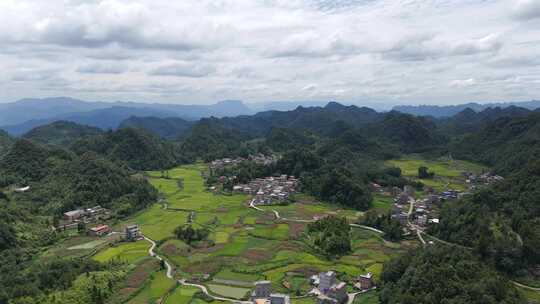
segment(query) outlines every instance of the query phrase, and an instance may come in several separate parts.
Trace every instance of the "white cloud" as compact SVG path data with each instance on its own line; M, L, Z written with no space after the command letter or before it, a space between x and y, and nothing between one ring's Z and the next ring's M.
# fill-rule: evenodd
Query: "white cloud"
M242 99L251 101L305 99L370 100L399 100L435 103L513 98L526 99L540 97L538 61L540 50L539 2L535 0L463 0L459 1L419 0L196 0L175 1L163 0L2 0L0 4L0 66L4 72L0 77L0 100L7 101L28 96L63 95L67 92L76 97L94 100L113 100L122 99L193 103L214 101L218 99ZM519 81L513 83L511 96L502 84L485 80L499 78L513 74ZM468 90L454 90L457 86Z
M81 73L96 74L120 74L125 72L129 69L126 65L113 63L107 62L109 63L93 63L84 65L77 68L77 72Z
M466 79L460 80L461 79L451 81L450 84L451 87L460 88L469 87L477 85L477 83L476 79L472 78L468 78L470 79Z
M517 0L514 9L514 13L516 18L523 19L527 20L530 19L540 18L540 1L536 0Z
M176 63L160 66L153 70L149 72L149 75L169 76L190 77L202 77L207 76L215 71L213 67L206 65L195 64L187 62L183 62L181 63Z

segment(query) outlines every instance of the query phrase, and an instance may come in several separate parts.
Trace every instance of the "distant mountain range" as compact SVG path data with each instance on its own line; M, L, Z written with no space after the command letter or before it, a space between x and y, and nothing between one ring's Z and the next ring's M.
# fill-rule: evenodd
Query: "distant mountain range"
M530 101L501 103L489 103L485 104L471 103L456 105L443 106L431 105L420 105L416 106L406 105L402 105L393 107L393 110L409 114L420 116L430 116L438 118L443 117L451 117L468 108L476 112L480 112L489 108L497 108L495 107L506 108L511 106L515 106L532 110L540 108L540 100L534 100Z
M126 122L124 126L143 127L165 138L176 136L189 128L191 122L208 117L215 117L220 118L252 115L261 112L259 118L271 116L279 126L283 124L292 125L298 122L285 115L281 114L277 111L292 111L299 107L307 112L311 108L319 108L328 105L337 105L337 103L323 101L273 102L245 104L241 101L235 100L227 100L208 105L188 105L126 102L93 102L80 100L67 97L57 97L38 99L24 99L10 103L0 103L0 128L15 136L19 136L37 127L57 121L68 121L105 130L119 128L124 121L133 118L138 118ZM409 114L439 118L451 117L467 109L477 112L496 107L505 108L512 106L516 106L527 109L535 109L540 108L540 101L534 100L526 102L518 102L483 104L473 103L449 106L433 106L429 105L415 106L395 106L393 110ZM361 112L367 120L379 118L376 111L365 107L350 106L341 108L335 120L347 120ZM149 117L160 118L168 118L168 121L152 121ZM309 115L301 119L318 119Z
M188 120L197 120L203 117L220 117L253 114L254 112L240 101L227 100L210 105L189 105L122 102L90 102L64 97L56 98L32 99L24 99L11 103L0 104L0 127L13 135L21 135L36 127L60 120L73 122L103 129L116 129L124 119L134 116L146 117L150 116L163 118L168 117L178 117Z

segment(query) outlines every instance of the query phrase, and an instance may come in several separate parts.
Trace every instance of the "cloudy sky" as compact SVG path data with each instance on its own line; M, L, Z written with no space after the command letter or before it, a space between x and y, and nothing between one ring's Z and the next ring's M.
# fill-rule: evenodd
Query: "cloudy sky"
M239 99L249 102L277 100L333 100L354 102L419 103L445 104L468 101L510 101L540 98L540 0L190 0L94 0L0 0L0 101L11 101L25 97L70 96L91 100L120 100L180 103L208 103L225 99Z

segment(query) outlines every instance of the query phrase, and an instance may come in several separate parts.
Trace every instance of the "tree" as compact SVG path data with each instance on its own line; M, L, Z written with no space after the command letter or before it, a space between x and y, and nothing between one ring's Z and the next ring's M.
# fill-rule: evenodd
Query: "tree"
M526 302L513 285L506 279L480 261L468 250L450 246L440 246L435 245L411 251L384 264L381 276L382 285L380 299L382 304L420 304L443 303L462 304L475 303L498 304L525 304Z
M344 255L351 251L351 246L350 227L346 219L347 218L333 216L329 216L307 225L307 233L309 236L308 240L324 254L330 257Z
M191 224L185 224L187 225L177 227L174 232L177 238L185 242L190 245L195 242L205 240L208 236L210 232L206 229L205 228L197 229L193 228Z
M429 172L428 169L429 171L428 167L422 166L418 168L418 177L421 179L430 179L434 177L435 173L433 172Z

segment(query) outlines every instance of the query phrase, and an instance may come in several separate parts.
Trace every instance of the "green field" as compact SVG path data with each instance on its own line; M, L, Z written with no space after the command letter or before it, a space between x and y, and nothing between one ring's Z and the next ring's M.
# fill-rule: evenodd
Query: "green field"
M164 271L159 272L155 273L149 279L147 283L138 293L135 297L128 302L130 304L137 304L156 303L157 300L165 296L176 284L174 281L167 278Z
M380 303L377 292L374 292L372 291L365 294L361 294L356 297L353 303L356 304L378 304Z
M211 293L226 297L234 298L236 299L240 299L244 297L250 290L251 289L245 288L235 287L226 285L212 284L208 284L208 288Z
M411 179L420 181L424 184L440 191L441 190L453 189L458 190L466 190L465 177L461 174L466 171L476 173L480 173L487 170L486 167L470 162L459 160L454 160L446 158L442 158L435 160L428 160L412 155L400 159L387 161L386 164L390 166L399 167L402 171L402 175ZM424 166L428 168L430 172L436 173L433 179L418 179L418 168Z
M274 292L289 293L304 293L311 288L308 280L309 276L321 271L334 270L345 276L353 277L371 270L378 280L384 262L408 248L404 245L385 241L376 233L356 228L352 230L353 252L336 260L328 260L310 249L302 239L306 223L290 221L296 219L308 220L327 215L337 215L346 217L352 221L357 219L362 213L358 211L318 202L312 197L302 194L297 195L296 203L285 206L263 206L263 212L247 207L248 196L215 194L206 190L201 173L206 167L202 163L168 170L168 178L161 178L161 172L148 172L149 180L162 194L164 201L149 208L118 224L119 228L128 223L138 223L146 236L161 242L156 251L176 267L175 277L191 280L201 280L213 294L239 299L252 289L253 282L264 279L272 281ZM161 298L167 303L199 303L203 300L192 298L197 290L183 287L174 288L174 281L155 275L144 284L130 303L146 303ZM106 249L97 254L94 259L105 262L116 258L137 264L137 259L147 255L149 242L125 244ZM195 214L193 224L196 228L204 227L210 231L209 239L214 242L200 247L192 247L179 240L174 239L173 232L175 228L186 223L191 212ZM387 211L393 202L387 197L375 195L374 209ZM293 303L315 303L313 298L293 300ZM272 210L277 210L284 220L277 220ZM178 179L183 180L183 189L178 188Z
M94 260L101 262L107 262L113 260L117 260L122 261L128 263L133 263L144 257L148 256L148 249L150 248L150 244L146 241L142 240L137 242L125 243L121 243L113 247L110 247L100 252L93 257Z

